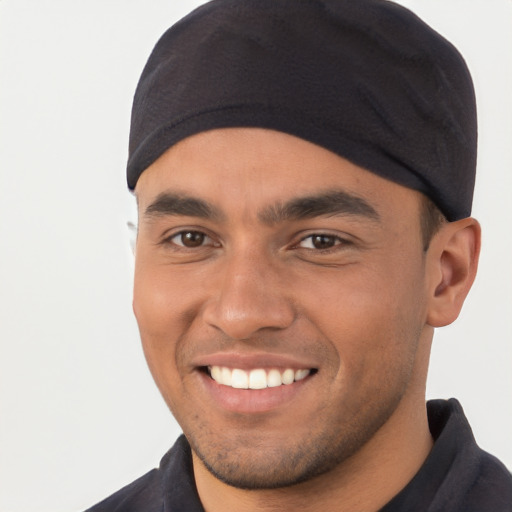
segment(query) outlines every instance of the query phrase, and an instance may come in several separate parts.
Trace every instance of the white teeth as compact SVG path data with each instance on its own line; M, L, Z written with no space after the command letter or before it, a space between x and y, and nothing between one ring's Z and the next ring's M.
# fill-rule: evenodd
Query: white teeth
M221 368L221 378L218 382L227 386L231 386L232 384L232 373L230 369L225 367Z
M211 376L217 383L239 389L263 389L267 387L275 387L292 384L295 381L300 381L307 377L310 373L310 369L303 369L295 370L288 368L281 372L276 369L272 369L267 372L263 369L254 369L249 372L241 369L231 369L226 367L214 366L210 366L209 371Z
M286 385L291 384L294 380L295 373L294 370L290 369L286 369L281 376L282 380L282 383Z
M310 371L305 369L300 369L302 370L297 370L295 373L295 381L298 381L303 379L309 375Z
M233 369L231 376L232 380L231 385L233 388L240 389L249 389L249 375L243 370L237 369Z
M265 370L261 369L256 369L250 371L249 378L249 389L263 389L267 387L267 379Z
M273 370L270 370L267 376L267 386L270 387L276 387L282 385L282 381L280 372L276 369L271 369Z
M210 368L211 375L213 379L217 382L223 382L222 375L222 371L221 367L217 366L215 366Z

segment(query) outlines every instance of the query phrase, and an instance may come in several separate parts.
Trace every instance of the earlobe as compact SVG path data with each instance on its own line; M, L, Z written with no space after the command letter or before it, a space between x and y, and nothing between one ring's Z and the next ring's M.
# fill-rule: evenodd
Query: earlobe
M434 238L428 251L429 293L429 305L427 323L433 327L440 327L450 324L458 317L465 299L474 281L477 270L481 239L481 229L478 221L472 218L468 218L446 224Z

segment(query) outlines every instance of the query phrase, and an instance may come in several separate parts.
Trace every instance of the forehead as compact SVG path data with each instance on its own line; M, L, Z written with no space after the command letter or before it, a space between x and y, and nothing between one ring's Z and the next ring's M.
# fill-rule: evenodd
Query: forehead
M420 193L380 177L315 144L285 133L259 128L227 128L202 132L184 139L172 147L143 172L135 190L140 208L144 211L159 196L166 193L190 196L206 200L221 211L229 212L231 208L258 209L275 204L280 204L298 198L332 191L345 193L353 197L361 199L378 212L398 209L402 211L410 205L413 209L419 203Z

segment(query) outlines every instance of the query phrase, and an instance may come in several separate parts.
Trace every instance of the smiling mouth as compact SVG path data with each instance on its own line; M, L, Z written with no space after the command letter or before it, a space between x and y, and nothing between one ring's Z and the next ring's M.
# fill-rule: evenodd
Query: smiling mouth
M297 369L287 368L282 370L274 369L267 370L260 368L249 370L219 366L208 366L203 369L218 384L236 389L249 389L256 390L289 385L302 380L318 371L315 369Z

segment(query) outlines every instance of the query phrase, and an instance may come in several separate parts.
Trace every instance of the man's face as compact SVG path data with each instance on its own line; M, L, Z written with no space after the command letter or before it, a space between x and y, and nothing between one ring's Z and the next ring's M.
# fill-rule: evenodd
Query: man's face
M146 357L156 383L191 444L196 464L204 464L213 474L233 486L264 489L292 484L331 470L359 450L400 410L409 407L413 396L421 396L427 367L424 346L429 344L432 329L425 327L427 276L420 229L420 195L362 169L324 149L289 135L262 129L224 129L197 134L175 145L141 175L136 191L139 205L139 229L136 252L134 307Z

